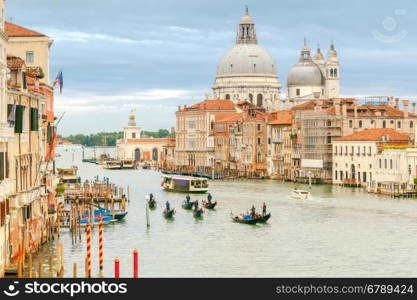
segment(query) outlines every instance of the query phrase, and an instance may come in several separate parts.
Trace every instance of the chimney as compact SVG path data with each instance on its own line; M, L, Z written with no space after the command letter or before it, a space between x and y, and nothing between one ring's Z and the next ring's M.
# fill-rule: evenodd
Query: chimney
M416 104L414 101L412 104L412 110L413 114L416 114Z
M399 98L395 98L395 108L398 109L399 109Z
M403 101L404 117L408 117L409 111L409 100L403 100Z

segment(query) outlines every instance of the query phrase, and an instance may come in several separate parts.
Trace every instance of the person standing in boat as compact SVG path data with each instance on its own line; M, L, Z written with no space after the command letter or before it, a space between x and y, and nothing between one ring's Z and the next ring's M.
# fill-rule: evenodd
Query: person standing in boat
M152 201L154 198L154 196L151 192L149 195L149 199Z
M194 210L197 211L198 211L198 201L197 199L194 203Z
M213 196L209 193L207 197L208 203L211 204L212 197Z
M167 200L166 204L166 208L168 212L170 209L170 204Z
M266 214L266 205L264 201L262 211L263 216L267 215Z
M186 202L189 203L190 201L190 197L188 194L186 197Z
M251 215L254 219L256 212L256 210L254 204L251 209Z

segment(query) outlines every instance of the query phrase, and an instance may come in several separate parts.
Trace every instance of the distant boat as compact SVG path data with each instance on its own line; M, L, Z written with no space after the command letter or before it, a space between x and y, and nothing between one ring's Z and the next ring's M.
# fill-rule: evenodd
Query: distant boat
M96 209L94 212L94 216L97 217L100 215L102 215L104 220L104 217L109 217L113 218L113 215L112 210L108 209L100 208L101 209ZM114 219L119 220L123 219L128 213L127 211L118 210L114 210ZM82 216L87 218L89 215L89 213L86 213Z
M309 199L311 196L310 192L308 191L295 188L292 191L291 196L292 198L299 199Z
M122 165L120 161L109 160L111 161L107 161L103 164L103 168L106 169L112 170L121 169L122 167Z
M78 167L74 166L70 168L58 168L58 174L61 179L62 183L79 183L81 182L81 178L77 175L78 169Z
M166 208L163 212L163 215L164 217L170 219L168 218L172 218L175 213L175 209L172 209L168 210Z
M192 201L188 202L184 201L182 204L182 207L187 210L191 210L193 208L194 204L194 202L190 202Z
M79 224L83 226L86 226L89 221L90 223L90 224L95 226L99 225L99 217L97 216L93 217L93 224L91 224L91 218L88 216L87 216L80 219ZM111 222L112 221L112 217L110 216L103 216L102 219L102 224L107 224Z
M217 202L218 201L214 202L209 203L208 201L204 201L206 202L203 202L203 206L207 209L214 209L216 207L217 203Z
M255 218L250 215L246 214L243 214L235 216L231 213L231 217L234 222L239 223L245 224L254 225L259 222L260 218Z
M187 176L175 175L163 175L163 180L160 185L167 191L183 192L190 193L204 193L208 192L208 179L199 177L201 178Z
M133 160L123 160L122 159L121 164L122 169L134 169L135 167L135 161Z
M269 214L262 215L259 220L258 222L261 223L266 223L269 219L271 217L271 213L267 213Z
M200 208L198 209L193 211L193 216L196 218L200 218L202 217L204 212L202 208Z

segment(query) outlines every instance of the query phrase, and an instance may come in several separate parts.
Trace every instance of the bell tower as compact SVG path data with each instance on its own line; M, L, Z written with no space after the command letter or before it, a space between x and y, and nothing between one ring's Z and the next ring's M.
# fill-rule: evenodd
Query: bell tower
M339 98L340 94L340 65L338 59L337 52L334 45L333 40L327 55L327 60L325 66L325 92L326 98Z
M124 138L125 140L132 139L140 139L141 135L141 128L137 126L135 118L134 110L132 110L129 116L128 126L124 127Z

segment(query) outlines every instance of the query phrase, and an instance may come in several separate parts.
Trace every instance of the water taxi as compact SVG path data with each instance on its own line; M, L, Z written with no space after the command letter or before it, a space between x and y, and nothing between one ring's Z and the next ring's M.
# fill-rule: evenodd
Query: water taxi
M311 198L311 195L309 191L299 189L295 188L292 191L291 196L292 198L299 199L307 199Z
M208 179L204 178L176 175L163 175L163 180L160 185L167 191L183 192L192 193L204 193L208 192Z
M121 163L122 169L134 169L135 167L135 161L133 160L122 160Z
M79 183L81 182L81 178L77 175L78 169L76 166L74 166L70 168L58 168L58 173L61 179L62 183Z
M121 169L122 167L122 165L120 161L116 161L110 160L112 161L107 161L103 164L103 168L106 169L112 169L110 170Z

